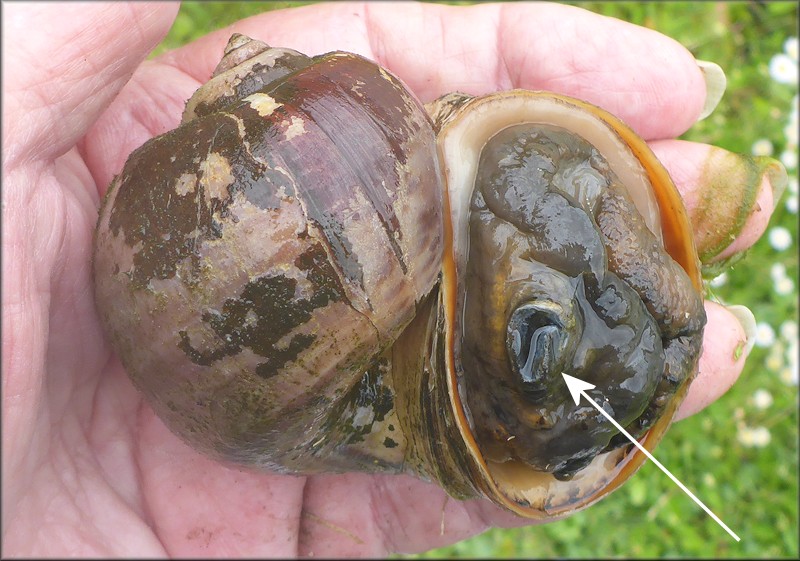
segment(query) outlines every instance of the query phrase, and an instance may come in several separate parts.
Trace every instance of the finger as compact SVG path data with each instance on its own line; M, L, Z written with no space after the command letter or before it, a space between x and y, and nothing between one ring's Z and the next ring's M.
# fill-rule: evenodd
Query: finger
M417 553L458 542L496 526L510 527L528 525L532 522L505 511L485 499L462 501L449 497L440 486L406 475L343 474L309 477L304 492L304 505L300 531L299 557L385 557L387 553Z
M6 147L7 165L29 158L52 159L62 154L78 140L129 78L134 69L166 33L178 9L177 4L65 3L57 5L30 3L12 3L5 7L3 47L7 54L4 90L6 103L3 110L5 123L3 139ZM25 118L8 118L17 115Z
M473 95L508 88L546 89L578 97L596 104L621 117L646 139L677 137L695 122L703 109L706 92L703 75L692 55L680 44L657 32L573 7L543 3L487 4L467 7L409 3L337 3L316 5L261 14L235 23L163 58L200 81L208 78L233 30L279 46L291 47L311 55L333 50L347 50L374 59L398 75L425 102L456 89Z
M89 130L81 146L83 156L102 198L114 175L119 173L131 152L153 137L178 127L185 103L200 85L198 81L170 66L149 60L142 63L122 90Z
M704 264L718 262L740 253L751 247L765 231L778 199L788 180L785 169L778 161L767 158L754 158L707 145L677 140L656 141L650 144L656 155L664 164L683 197L694 233L699 256Z
M624 120L646 139L674 137L688 129L700 114L705 95L702 76L693 57L678 43L659 33L615 19L601 16L579 8L547 3L485 5L460 9L438 6L424 17L443 32L426 45L418 22L402 20L403 26L395 23L399 18L386 6L375 16L375 46L385 45L384 52L377 51L378 57L405 79L421 76L426 82L411 85L422 97L433 97L455 90L476 94L511 88L542 89L570 95L601 106ZM414 58L407 55L409 45L413 45L421 41ZM431 45L442 45L441 52L426 53Z
M142 495L147 506L148 521L167 551L167 556L181 558L295 558L306 477L279 475L249 470L215 460L199 454L167 429L150 408L139 411L136 423L139 439L137 462Z
M616 112L646 136L673 136L693 123L704 95L701 74L693 59L676 42L651 31L574 8L542 4L485 5L466 8L412 3L385 4L333 3L276 11L248 18L159 57L155 63L144 65L114 105L113 118L104 119L93 133L93 142L86 150L97 185L106 185L120 168L130 150L142 144L147 138L177 125L184 102L202 82L207 80L220 58L227 40L234 31L314 55L339 48L376 59L397 73L426 101L445 92L461 89L476 93L511 87L550 88L586 98ZM579 33L593 37L617 35L621 26L628 43L613 43L615 56L609 56L609 45L603 53L581 47L582 71L559 72L556 67L574 66L572 40L578 41ZM646 51L663 53L665 60L653 65L638 55L623 61L629 52L639 53L651 42L661 46ZM666 87L671 92L669 96L656 95ZM676 87L677 81L686 81L686 88ZM515 69L512 75L504 71L506 67ZM537 69L540 59L549 61ZM520 28L518 21L524 21L528 27Z
M706 300L705 307L707 318L703 350L700 360L698 373L676 415L675 419L679 420L699 412L724 394L738 378L743 368L746 358L753 346L755 331L755 321L751 313L745 308L738 306L727 309L723 306Z

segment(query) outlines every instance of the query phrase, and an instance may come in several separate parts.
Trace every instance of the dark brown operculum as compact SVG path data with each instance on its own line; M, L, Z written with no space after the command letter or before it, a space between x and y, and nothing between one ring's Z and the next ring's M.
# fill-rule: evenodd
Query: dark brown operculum
M442 240L441 180L431 125L421 107L396 79L363 58L333 53L218 112L195 119L135 150L109 191L99 217L94 259L97 306L110 338L133 381L168 426L195 447L217 457L285 472L357 469L374 461L367 452L350 462L351 445L362 445L371 433L390 428L395 398L381 354L414 316L416 306L431 290L438 274ZM388 465L403 457L399 441L383 440Z

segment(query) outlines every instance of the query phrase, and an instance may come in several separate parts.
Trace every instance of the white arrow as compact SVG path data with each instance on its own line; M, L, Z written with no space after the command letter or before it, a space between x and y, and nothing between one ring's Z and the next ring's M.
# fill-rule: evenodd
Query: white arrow
M585 398L642 452L651 461L660 469L710 516L738 542L741 541L739 537L687 488L676 478L647 450L619 424L599 405L586 393L586 390L595 388L595 386L572 376L562 373L570 393L577 406L579 404L581 395Z

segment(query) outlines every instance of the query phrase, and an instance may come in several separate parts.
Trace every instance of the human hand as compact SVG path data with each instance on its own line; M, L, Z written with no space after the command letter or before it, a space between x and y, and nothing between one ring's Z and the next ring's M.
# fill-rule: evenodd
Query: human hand
M564 6L544 4L458 8L433 5L355 4L319 5L266 14L246 20L151 62L140 62L167 31L178 6L133 4L7 5L4 24L7 70L4 83L3 310L3 543L6 553L36 555L162 555L189 556L382 555L389 551L420 551L458 541L490 527L527 524L485 501L449 501L440 489L409 477L361 475L298 477L257 474L218 464L195 453L167 431L132 386L104 338L94 309L90 269L91 241L100 198L130 152L148 138L176 126L186 98L210 75L230 34L235 31L311 54L337 49L360 53L391 69L426 103L444 92L459 90L474 94L515 87L553 90L585 99L614 112L646 138L672 174L692 214L702 200L709 147L672 140L694 123L704 106L705 90L700 70L685 49L654 32ZM723 393L739 374L746 354L734 359L745 332L723 307L708 302L709 327L699 374L680 413L692 414ZM759 192L760 209L722 256L747 248L763 231L772 207L770 186L764 179Z

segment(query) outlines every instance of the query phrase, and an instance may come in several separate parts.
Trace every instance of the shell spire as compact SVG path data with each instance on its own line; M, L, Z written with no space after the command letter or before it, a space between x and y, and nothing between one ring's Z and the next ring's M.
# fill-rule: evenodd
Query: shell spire
M196 91L187 103L182 118L182 123L223 110L229 105L237 102L254 93L261 91L294 72L312 64L313 59L292 49L270 47L267 43L238 33L232 35L225 48L223 57L215 69L210 80Z
M224 50L223 56L213 72L212 78L263 52L271 48L268 44L262 41L254 39L242 34L234 33L230 38Z

